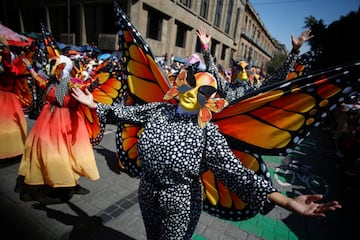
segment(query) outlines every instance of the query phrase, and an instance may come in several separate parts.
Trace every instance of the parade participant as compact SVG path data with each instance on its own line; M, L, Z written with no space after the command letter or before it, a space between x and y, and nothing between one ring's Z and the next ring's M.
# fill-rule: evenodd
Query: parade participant
M235 62L233 59L232 74L232 83L236 82L242 84L237 84L235 89L232 84L225 80L218 70L217 66L216 66L209 50L209 45L211 41L211 36L207 35L205 28L200 28L196 30L196 34L201 42L204 59L207 67L207 71L211 73L216 79L218 84L218 93L226 99L229 103L262 86L269 85L275 82L285 80L286 77L289 71L296 61L300 51L301 45L313 37L310 30L304 30L297 39L291 34L292 45L292 49L288 55L286 60L280 68L264 79L258 79L256 84L250 84L248 73L245 71L249 64L244 61Z
M199 219L202 208L202 190L200 180L200 176L204 169L211 169L219 180L240 197L253 209L258 209L260 213L266 214L276 205L303 216L318 217L324 217L327 211L335 210L342 207L337 201L322 203L316 203L322 199L322 195L302 195L292 199L287 197L279 192L266 180L251 170L243 166L233 153L224 137L219 131L218 126L211 122L211 112L220 112L228 103L223 99L213 98L217 88L216 80L211 74L203 72L194 73L183 70L177 75L176 86L171 87L165 96L165 101L178 96L179 101L177 105L164 102L154 102L141 105L126 106L121 104L116 104L111 106L93 102L93 95L85 88L85 92L78 88L73 89L73 97L91 108L96 109L101 121L122 121L140 124L145 127L137 144L141 165L141 177L139 189L139 203L147 234L147 239L165 240L172 239L191 239Z
M79 185L79 177L84 176L91 180L95 180L99 179L99 175L92 146L86 126L83 118L78 111L78 102L70 94L71 88L76 87L84 88L87 86L78 79L69 76L73 66L72 60L63 55L49 59L49 72L50 80L46 80L36 73L27 59L23 59L25 64L38 85L46 90L46 101L40 113L25 142L25 150L18 170L19 176L24 178L26 186L20 192L20 199L27 201L35 200L46 203L59 203L70 199L73 193L78 194L86 194L90 192Z
M19 157L20 158L24 150L24 145L27 134L27 125L24 113L20 102L15 92L17 76L23 73L22 70L13 64L11 54L7 40L0 36L1 49L0 54L2 69L0 73L0 104L2 107L2 111L0 111L0 158L1 162Z

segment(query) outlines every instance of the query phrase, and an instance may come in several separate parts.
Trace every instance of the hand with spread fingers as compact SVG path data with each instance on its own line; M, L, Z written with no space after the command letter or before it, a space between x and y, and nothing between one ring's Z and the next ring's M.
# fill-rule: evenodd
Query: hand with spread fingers
M210 42L211 40L211 36L206 34L206 32L205 28L201 27L200 28L196 30L196 34L198 37L200 41L203 46L207 46Z
M269 194L268 198L272 202L290 211L304 216L313 217L326 217L325 213L329 211L333 211L342 207L338 201L333 201L322 203L316 203L324 197L320 194L310 195L301 195L294 198L289 198L283 195L278 192L273 193Z
M307 29L300 34L298 38L295 38L294 35L291 35L292 46L292 50L295 51L301 50L300 49L303 44L304 43L313 37L315 35L311 35L311 30L309 29Z

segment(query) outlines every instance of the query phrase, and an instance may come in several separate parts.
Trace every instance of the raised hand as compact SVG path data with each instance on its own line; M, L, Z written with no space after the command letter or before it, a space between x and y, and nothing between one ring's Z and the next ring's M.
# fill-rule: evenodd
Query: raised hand
M200 41L202 45L209 45L210 41L211 41L211 37L210 36L206 34L205 28L202 27L196 30L196 34L199 38Z
M295 51L299 50L303 44L303 43L307 41L313 37L313 35L311 35L311 31L312 30L308 29L306 30L300 34L298 38L295 38L292 34L291 37L292 45L293 49L291 50Z
M72 88L72 92L71 95L78 101L91 108L96 108L96 104L93 100L93 96L87 88L86 87L84 93L80 88L74 87L76 88Z

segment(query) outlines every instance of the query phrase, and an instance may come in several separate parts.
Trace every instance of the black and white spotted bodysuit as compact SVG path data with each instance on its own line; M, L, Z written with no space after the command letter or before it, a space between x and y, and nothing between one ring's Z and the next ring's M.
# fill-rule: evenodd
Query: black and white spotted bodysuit
M223 182L228 188L242 198L251 208L258 209L260 213L265 214L275 206L267 200L267 194L276 191L267 181L257 175L251 170L245 168L232 152L223 136L219 131L217 125L209 122L206 126L206 145L204 135L204 130L199 127L197 121L197 115L183 114L178 113L176 105L165 103L149 103L144 105L134 106L110 106L102 104L98 104L97 110L102 122L109 120L128 121L143 125L144 129L138 141L138 152L140 157L142 174L139 189L139 201L142 214L147 233L147 239L165 240L174 239L190 239L195 229L201 213L202 203L202 197L201 184L199 180L201 169L208 168L214 172L217 178Z

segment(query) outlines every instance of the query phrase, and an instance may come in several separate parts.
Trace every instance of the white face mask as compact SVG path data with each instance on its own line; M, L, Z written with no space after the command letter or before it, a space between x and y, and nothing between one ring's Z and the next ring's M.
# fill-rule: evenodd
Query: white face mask
M56 71L56 68L61 64L65 63L65 66L62 72L62 74L61 78L68 77L70 76L70 73L73 67L73 63L72 63L71 59L63 55L60 55L60 56L52 58L49 63L45 67L47 75L50 76L54 75Z

